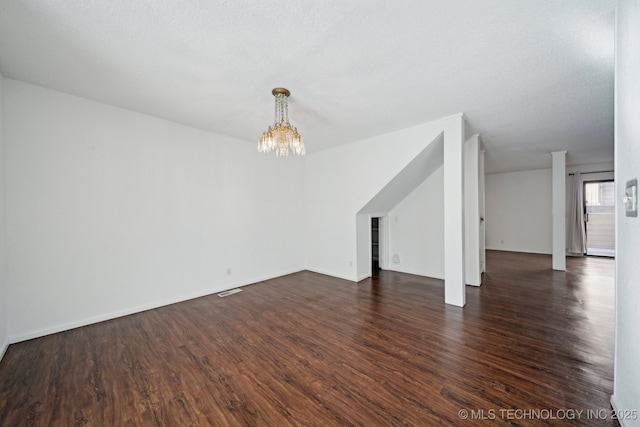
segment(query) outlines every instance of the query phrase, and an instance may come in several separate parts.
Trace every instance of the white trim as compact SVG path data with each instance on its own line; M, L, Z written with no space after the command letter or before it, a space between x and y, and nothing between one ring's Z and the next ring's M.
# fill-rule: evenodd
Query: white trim
M610 403L613 409L614 414L615 413L620 413L619 407L616 403L616 400L615 395L612 395L610 399ZM617 420L621 427L632 427L626 423L630 420L626 419L622 419L618 418Z
M252 280L249 282L238 284L230 284L223 288L194 293L174 298L170 298L160 302L155 302L110 313L100 315L79 320L48 328L41 329L23 334L10 337L9 344L16 343L85 326L130 315L165 306L202 297L216 294L223 291L245 286L303 271L305 269L299 269L278 274L266 276Z
M387 270L390 271L406 274L408 274L439 280L444 280L444 277L440 277L425 275L424 273L415 271L416 270L406 269L395 268L391 269L391 268Z
M548 252L535 251L529 250L518 250L514 249L502 248L486 247L486 250L505 252L511 252L529 254L543 255L547 255L552 256L552 253Z
M357 282L351 277L344 276L342 275L338 275L334 273L330 273L322 270L306 268L305 270L311 272L328 276L348 281L353 282Z
M0 346L0 361L2 360L8 348L9 344L9 342L5 342L5 344L4 342L1 348Z

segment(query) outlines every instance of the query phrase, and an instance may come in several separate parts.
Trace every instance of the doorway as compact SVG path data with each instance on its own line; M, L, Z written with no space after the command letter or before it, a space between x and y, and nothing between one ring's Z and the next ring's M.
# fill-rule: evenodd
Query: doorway
M376 274L380 269L380 222L381 224L380 218L376 217L371 217L371 255L372 257L371 262L372 270L372 274Z
M602 181L590 181L584 182L584 202L585 222L587 255L613 257L615 256L615 215L614 184L614 180L604 180Z

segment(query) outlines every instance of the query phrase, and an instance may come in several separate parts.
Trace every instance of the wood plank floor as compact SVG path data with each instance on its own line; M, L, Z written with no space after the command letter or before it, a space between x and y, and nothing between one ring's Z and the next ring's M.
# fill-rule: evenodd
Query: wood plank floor
M9 346L0 366L0 426L312 426L561 425L617 426L610 415L613 369L614 262L606 258L572 258L567 260L567 272L552 272L550 256L499 252L487 253L489 270L482 288L467 287L467 306L463 309L444 305L442 281L388 271L357 284L309 272L299 273L245 287L242 292L223 298L205 297Z

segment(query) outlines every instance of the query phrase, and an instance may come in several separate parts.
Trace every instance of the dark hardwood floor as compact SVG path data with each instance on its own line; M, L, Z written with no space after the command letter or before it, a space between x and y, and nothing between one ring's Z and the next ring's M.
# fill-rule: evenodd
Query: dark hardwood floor
M309 272L299 273L245 287L242 292L223 298L210 296L12 345L0 364L0 424L4 426L312 426L558 425L617 426L610 414L609 398L612 392L614 328L614 261L600 258L568 258L566 272L552 272L550 256L489 251L486 279L481 288L467 287L467 306L463 309L445 305L442 281L387 271L357 284Z

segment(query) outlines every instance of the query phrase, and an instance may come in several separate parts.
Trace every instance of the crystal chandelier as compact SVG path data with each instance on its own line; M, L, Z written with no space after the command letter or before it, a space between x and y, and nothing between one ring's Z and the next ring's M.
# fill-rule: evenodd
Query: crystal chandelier
M290 150L298 156L304 155L306 151L302 138L298 133L296 128L289 123L287 98L290 96L290 90L283 88L275 88L271 91L275 98L275 115L274 124L265 131L259 141L257 147L259 152L268 152L275 150L277 156L287 156Z

